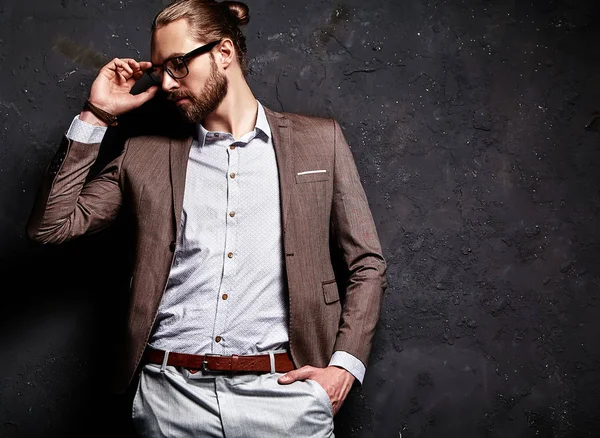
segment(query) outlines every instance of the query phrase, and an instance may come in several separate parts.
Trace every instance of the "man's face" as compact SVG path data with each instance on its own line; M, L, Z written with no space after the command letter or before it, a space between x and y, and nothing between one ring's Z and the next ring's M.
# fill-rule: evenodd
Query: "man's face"
M167 98L175 103L183 117L189 122L195 124L199 123L209 114L216 110L219 105L227 94L227 77L219 71L212 52L203 54L186 61L190 73L182 79L174 79L165 71L162 78L162 89L169 94ZM156 29L152 37L151 49L153 66L161 66L164 61L170 57L183 55L211 41L198 42L189 36L187 20L181 19L160 28Z

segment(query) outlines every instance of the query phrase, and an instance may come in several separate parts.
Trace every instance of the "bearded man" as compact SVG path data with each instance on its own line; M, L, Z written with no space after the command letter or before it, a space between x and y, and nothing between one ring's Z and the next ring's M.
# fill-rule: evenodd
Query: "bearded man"
M249 21L247 5L232 1L179 0L158 13L152 27L151 62L117 57L100 70L81 113L74 119L48 169L28 224L28 236L42 243L60 243L107 227L121 214L126 214L135 231L134 261L130 288L131 296L125 354L114 380L118 391L137 384L132 409L134 426L141 436L315 437L334 436L333 419L354 383L363 379L386 284L386 266L368 203L351 152L336 120L273 111L256 100L246 81L247 67L245 38L239 28ZM86 180L108 126L114 125L119 117L153 98L160 87L198 134L182 140L158 136L143 136L127 139L121 154L92 179ZM146 74L157 84L138 94L131 94L132 86ZM333 265L344 265L348 280L340 292Z

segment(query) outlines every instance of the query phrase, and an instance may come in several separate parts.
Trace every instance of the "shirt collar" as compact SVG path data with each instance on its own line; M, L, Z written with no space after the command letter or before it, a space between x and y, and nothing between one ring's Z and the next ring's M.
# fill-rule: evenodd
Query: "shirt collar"
M258 106L258 111L257 118L256 127L270 139L272 134L266 115L264 108L261 103L257 100Z
M257 100L258 107L257 118L255 125L256 136L258 136L262 133L263 135L267 137L267 140L271 138L272 133L268 122L264 108L261 103ZM198 137L200 145L204 145L205 140L207 134L211 134L222 135L223 133L219 132L215 132L209 131L200 123L198 126Z

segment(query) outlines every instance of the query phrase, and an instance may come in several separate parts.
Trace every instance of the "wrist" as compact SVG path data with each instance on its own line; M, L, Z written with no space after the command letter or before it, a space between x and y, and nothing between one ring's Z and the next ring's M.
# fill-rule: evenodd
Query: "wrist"
M328 367L334 368L338 370L339 370L339 374L343 375L347 378L351 378L352 382L353 381L355 380L355 376L348 370L342 366L340 365L329 365Z
M88 99L85 103L82 110L91 112L97 119L103 122L108 126L116 126L118 123L117 116L108 112L94 104Z
M83 121L90 124L97 126L106 127L108 126L108 124L94 115L91 111L87 110L83 110L79 115L79 120Z

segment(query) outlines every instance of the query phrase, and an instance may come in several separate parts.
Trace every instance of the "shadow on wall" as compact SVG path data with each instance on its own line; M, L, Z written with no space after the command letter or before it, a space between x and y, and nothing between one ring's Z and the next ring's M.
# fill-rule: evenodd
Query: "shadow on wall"
M45 436L98 436L91 429L99 431L113 427L112 423L127 424L122 421L128 396L114 397L105 392L109 377L109 371L114 365L117 340L122 337L128 300L126 284L127 259L125 251L112 251L122 239L123 231L118 225L112 229L59 246L40 246L32 242L30 251L3 261L1 271L4 279L19 279L4 294L0 341L3 361L1 368L0 387L3 394L0 431L2 437Z

